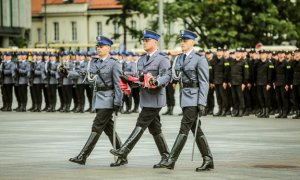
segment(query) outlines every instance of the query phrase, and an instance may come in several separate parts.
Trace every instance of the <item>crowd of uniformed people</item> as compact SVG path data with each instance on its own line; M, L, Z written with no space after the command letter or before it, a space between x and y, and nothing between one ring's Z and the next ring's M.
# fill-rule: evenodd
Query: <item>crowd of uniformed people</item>
M225 48L217 48L215 52L210 50L204 51L200 50L199 53L205 56L209 65L209 90L205 115L242 117L254 114L260 118L267 118L271 115L276 115L275 118L286 118L291 115L296 119L300 119L300 54L299 49L292 51L273 51L238 48L234 51L230 51ZM38 112L44 111L49 112L73 112L77 113L92 112L92 99L95 86L86 79L88 63L97 53L93 51L88 52L78 51L44 52L14 51L16 52L3 51L1 54L1 64L0 68L1 76L1 89L3 106L0 111L10 111L25 112L27 111ZM138 77L137 70L137 61L140 56L138 53L130 52L118 52L110 51L111 56L120 61L122 65L122 74ZM130 93L123 95L123 106L120 113L135 113L139 111L139 87L132 86ZM167 110L163 115L173 115L173 111L175 104L175 94L176 86L179 82L172 79L166 88ZM31 108L27 109L27 92L29 89L32 104ZM15 93L17 104L16 108L12 110L13 93ZM90 107L84 110L86 96ZM57 94L60 101L60 107L56 110L57 98ZM172 64L174 59L174 54L168 52ZM46 105L42 109L42 100L44 99ZM215 106L217 106L217 112L213 113Z

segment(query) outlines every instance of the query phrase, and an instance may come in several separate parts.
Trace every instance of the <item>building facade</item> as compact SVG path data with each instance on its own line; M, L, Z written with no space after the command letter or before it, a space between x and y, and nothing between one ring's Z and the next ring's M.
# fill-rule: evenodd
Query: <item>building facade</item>
M31 0L0 0L0 47L5 48L9 47L10 45L10 39L14 37L24 37L26 32L30 30L31 26Z
M95 48L96 36L101 34L112 38L115 34L119 34L118 38L114 40L115 43L113 47L114 50L122 50L124 33L123 32L123 28L116 24L111 23L107 24L107 20L109 19L109 15L114 15L121 14L121 10L122 6L118 5L116 0L51 0L46 1L46 8L43 0L31 0L32 4L32 21L30 47L46 47L46 40L48 47L56 48L63 48L72 50L79 49L85 50L91 48ZM142 16L135 15L127 19L127 25L140 30L147 28L147 21L153 20L150 18L145 18ZM134 38L128 33L127 36L127 50L136 49L141 48L141 43L138 39ZM175 32L174 25L171 28L174 33L178 33L180 26L176 26L177 31ZM174 46L175 41L173 41L171 46Z

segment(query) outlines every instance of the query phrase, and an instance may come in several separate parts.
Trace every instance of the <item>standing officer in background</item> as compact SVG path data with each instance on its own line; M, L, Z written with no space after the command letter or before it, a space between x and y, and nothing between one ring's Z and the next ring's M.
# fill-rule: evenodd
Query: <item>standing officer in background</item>
M42 88L44 84L43 83L43 79L44 63L42 60L42 57L43 53L41 52L37 52L37 61L35 62L34 69L29 73L32 73L33 79L33 96L37 96L35 98L35 103L36 107L31 111L35 112L41 112L42 98Z
M229 85L231 88L233 104L233 108L232 115L234 117L242 117L244 112L245 108L244 94L243 93L248 82L249 78L249 67L246 61L247 60L242 60L242 53L245 53L239 49L238 49L235 54L235 59L232 60L230 64L230 68Z
M1 72L3 76L2 88L3 92L3 102L4 106L2 110L3 111L12 111L11 107L12 107L13 96L12 94L14 82L15 73L15 69L16 69L15 65L12 61L12 53L10 52L4 52L4 60L2 63L2 67Z
M113 42L105 36L97 36L97 49L99 58L91 60L89 68L87 71L92 74L94 78L93 78L88 75L89 80L93 80L95 84L93 98L93 109L96 109L96 113L97 113L92 126L92 131L86 143L81 151L78 156L69 159L69 161L83 165L85 164L87 158L90 154L94 148L103 130L108 137L111 143L113 144L113 130L114 122L112 119L112 114L115 113L116 115L120 108L122 101L122 92L119 85L120 77L122 73L120 64L117 60L112 58L109 54ZM111 164L111 166L119 166L127 163L127 158L118 158L117 162ZM116 140L116 148L120 148L121 144L121 141L116 132L115 134Z
M56 96L57 92L56 92L59 76L58 71L57 73L57 69L58 63L56 62L57 54L55 53L50 53L50 62L49 60L45 73L46 71L47 77L48 91L49 103L49 107L47 111L48 112L54 112L57 110L55 109L56 105L57 98Z
M22 60L22 52L20 51L18 52L16 52L17 58L14 62L15 64L15 68L16 66L15 71L16 69L14 80L15 84L14 85L14 90L17 102L17 108L13 109L13 110L18 112L20 110L21 106L21 101L19 89L19 79L20 77L18 69L19 69L19 65Z
M213 115L217 116L226 116L228 105L228 99L226 91L227 87L228 77L228 70L230 65L228 61L224 59L223 54L223 49L219 47L217 50L216 56L212 64L213 72L214 72L213 77L214 77L213 82L214 82L217 100L219 110L218 111L216 114Z
M94 112L92 110L92 101L93 91L93 87L92 83L87 80L85 76L85 79L84 84L87 97L89 104L89 108L84 111L87 112L92 112L90 113ZM86 62L87 64L92 60L92 56L94 56L94 53L91 51L87 52L86 60L88 61Z
M132 88L131 90L134 103L134 109L130 112L134 113L138 113L139 111L140 98L139 97L140 88L138 87L130 87ZM136 72L135 76L138 77L137 70L137 62L139 58L139 54L137 53L133 53L133 60L132 62L136 68L135 67Z
M209 70L207 61L205 57L195 52L193 48L197 36L195 33L188 30L182 30L180 33L180 43L183 53L179 55L175 64L175 70L173 70L180 81L180 99L181 97L180 105L183 112L183 116L181 122L181 126L179 132L169 156L167 161L162 162L162 167L170 169L174 169L175 164L187 140L188 134L191 129L194 134L196 141L197 145L203 158L203 163L201 167L196 168L196 171L202 171L207 170L214 169L213 157L208 145L207 141L201 128L201 121L196 128L198 119L205 111L209 86ZM197 134L195 134L195 129L197 128Z
M44 52L44 59L43 57L44 62L42 63L44 63L44 67L42 75L43 75L43 79L42 88L43 93L45 102L45 106L43 110L42 108L42 111L48 111L48 110L50 107L50 101L51 101L48 93L49 91L49 83L47 75L45 72L46 69L50 66L50 62L49 58L50 52Z
M27 100L27 94L28 78L28 74L30 70L30 65L27 61L27 52L21 52L22 58L20 62L19 60L18 70L17 70L19 75L18 82L19 89L18 91L20 99L20 106L19 110L16 111L21 112L26 112Z
M171 76L169 69L170 67L170 63L167 56L163 53L158 50L158 42L160 35L153 31L149 30L143 30L143 47L146 52L138 61L138 72L140 81L146 84L151 83L148 81L148 77L152 78L155 77L155 83L153 79L152 87L147 86L140 89L140 105L142 109L137 120L136 125L131 134L121 148L109 150L112 154L122 158L126 158L127 156L142 136L146 128L148 128L154 139L161 156L161 161L152 168L157 168L161 167L161 163L165 161L169 153L169 151L164 137L161 128L160 116L159 113L162 107L166 105L166 97L165 86L170 82Z
M83 52L78 52L79 59L78 60L80 61L77 61L75 66L75 70L71 71L69 71L69 77L75 81L78 81L74 83L76 84L76 86L75 91L77 99L77 110L76 108L74 112L77 113L84 113L84 109L85 101L84 91L85 85L83 81L86 75L87 67L87 63L85 60L85 53Z
M166 87L166 97L167 107L167 111L161 115L173 115L173 111L175 104L175 92L176 84L177 82L172 78L170 82ZM169 55L170 64L172 65L173 63L173 58L171 54L169 52L168 56Z
M213 62L213 57L214 55L210 49L209 51L207 51L205 55L207 60L208 60L209 70L209 88L207 100L206 113L206 114L211 115L213 115L213 112L215 104L214 91L215 93L215 85L213 83L213 74L214 74L212 66Z
M259 114L257 114L258 119L259 118L269 118L269 112L271 104L270 90L273 83L273 74L274 66L271 61L267 59L267 53L265 50L261 50L260 53L260 58L256 64L254 71L255 73L255 84L257 87L257 94L259 103L261 110Z
M292 83L291 88L294 94L296 106L296 115L291 118L296 119L300 119L300 51L298 48L295 52L295 55L294 60L292 64L292 79L291 77Z

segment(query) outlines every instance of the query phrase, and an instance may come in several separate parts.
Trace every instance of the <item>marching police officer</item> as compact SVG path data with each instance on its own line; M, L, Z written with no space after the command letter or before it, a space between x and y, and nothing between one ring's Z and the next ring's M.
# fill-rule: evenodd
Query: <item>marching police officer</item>
M201 122L197 123L198 119L198 114L200 117L205 112L205 108L207 100L207 96L209 87L209 70L207 61L205 57L195 52L193 48L197 36L195 33L188 30L181 30L180 33L180 43L183 53L179 55L177 60L175 63L175 73L178 74L178 78L181 82L180 95L181 99L180 104L183 112L183 116L181 122L181 126L179 132L169 156L167 161L162 162L162 166L169 169L173 169L181 151L186 143L189 132L191 129L194 134L197 145L202 155L203 159L203 163L200 167L196 168L196 171L202 171L207 170L214 169L213 157L208 145L207 141L201 128ZM197 127L197 132L194 131Z
M167 56L163 53L158 50L158 42L160 35L153 31L149 30L143 30L143 45L144 49L147 53L142 56L138 61L137 67L140 81L144 82L144 88L140 88L140 106L142 109L137 120L136 125L131 134L121 148L109 150L112 154L122 158L126 158L127 156L142 136L146 128L148 128L154 139L161 156L161 161L157 164L152 167L157 168L161 167L161 163L165 161L169 153L169 151L162 132L161 127L160 117L159 113L162 107L166 105L166 101L165 86L170 82L171 76L170 72L168 71L170 67L170 63ZM148 86L148 85L153 77L157 78L156 79L154 84Z
M81 151L78 156L68 159L72 162L84 165L88 156L89 156L96 144L103 130L113 145L114 130L113 132L114 121L112 119L112 114L118 112L120 108L122 100L122 92L119 84L120 80L120 76L122 72L120 63L109 55L109 52L113 43L110 39L104 36L97 36L97 49L99 58L93 59L88 67L88 71L93 75L93 79L88 73L88 78L95 83L93 98L93 108L96 109L96 113L97 113L92 126L92 131L86 143ZM119 166L127 163L127 158L119 158L116 162L111 164L111 166ZM120 148L121 144L121 141L116 132L115 134L116 140L116 148Z

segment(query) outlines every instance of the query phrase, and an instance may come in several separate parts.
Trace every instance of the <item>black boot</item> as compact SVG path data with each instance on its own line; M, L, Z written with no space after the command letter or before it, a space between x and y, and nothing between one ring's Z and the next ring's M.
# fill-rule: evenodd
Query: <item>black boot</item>
M233 109L231 115L233 117L237 117L238 115L238 110L237 109Z
M2 106L0 110L3 111L5 108L6 110L7 103L5 102L3 102L3 108Z
M21 105L19 102L17 108L14 108L13 111L15 111L19 112L20 111Z
M293 119L300 119L300 110L297 110L296 113L296 115L291 118Z
M170 106L170 108L169 115L173 115L173 112L174 106Z
M34 109L36 109L36 103L33 103L31 108L28 109L28 111L33 112Z
M153 136L154 139L157 147L161 156L161 159L159 163L154 165L153 168L163 168L165 167L161 165L165 163L166 163L168 159L169 154L169 150L166 142L164 137L162 133L159 134L155 136Z
M88 108L88 109L83 112L90 112L91 111L91 107Z
M85 165L86 160L87 158L90 154L94 148L100 136L101 135L95 132L91 132L91 133L86 143L81 151L78 156L74 157L75 158L70 158L69 161L80 164L81 165Z
M126 141L122 146L122 147L116 150L115 149L111 149L110 152L112 154L119 157L123 158L127 158L127 156L133 148L138 141L142 135L144 131L142 128L137 126L132 132L131 134Z
M167 110L164 114L163 112L162 115L168 115L170 111L170 106L167 106Z
M173 146L170 154L167 160L163 163L161 163L161 166L168 169L174 169L175 164L185 144L187 139L187 135L183 134L178 134L178 135L175 142Z
M206 139L204 135L200 136L197 136L196 139L196 143L198 147L203 158L203 162L201 166L197 168L196 169L197 172L202 171L213 169L214 169L214 166L212 154L209 147Z
M68 112L66 113L70 112L70 108L71 104L67 104L65 108L64 112Z
M260 115L259 113L257 117L260 118L264 118L266 113L266 108L262 108Z
M265 114L264 118L269 118L269 114L270 110L269 108L265 108Z
M12 107L11 109L12 105L12 103L7 103L7 107L6 107L5 111L12 111Z
M243 116L249 116L251 111L251 109L247 108L246 107L245 113L244 111Z
M276 116L274 117L277 118L281 118L283 114L282 108L279 112L280 113Z
M243 109L239 109L238 113L238 117L242 117L243 115L243 111L244 113Z
M77 107L76 108L73 112L75 113L79 113L81 110L81 103L78 103Z
M221 116L225 117L227 114L227 112L225 108L223 108L222 112L220 116Z
M127 164L128 162L127 158L118 157L118 160L117 158L116 162L110 164L110 167L115 167ZM120 139L117 133L116 134L116 149L119 149L120 148L122 144ZM113 136L108 136L109 139L113 147Z
M281 119L282 118L286 119L288 116L288 110L283 110L282 113Z
M41 104L39 102L36 106L36 108L31 112L41 112Z

